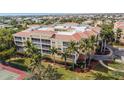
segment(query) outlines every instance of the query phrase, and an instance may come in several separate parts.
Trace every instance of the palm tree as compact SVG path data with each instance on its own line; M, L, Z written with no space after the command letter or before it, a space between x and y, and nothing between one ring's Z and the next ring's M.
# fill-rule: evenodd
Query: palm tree
M85 54L85 48L86 44L85 43L85 39L81 39L78 43L79 43L78 46L79 44L78 49L78 53L81 54Z
M40 54L42 53L38 50L40 49L38 49L29 41L26 42L26 48L25 46L26 50L26 54L28 58L29 57L31 59L31 63L29 67L33 68L32 69L32 72L39 64L40 62L41 64L41 59L44 57Z
M77 43L73 41L71 41L68 46L68 50L71 54L72 53L79 51L77 49Z
M31 58L31 62L29 66L28 66L31 71L32 75L33 73L34 79L39 80L53 80L58 79L62 76L57 72L57 70L50 65L49 65L46 67L43 65L41 61L44 61L42 60L43 56L42 57L40 52L39 54L39 50L29 41L27 41L26 44L27 45L26 48L26 52L29 58ZM51 50L51 51L54 56L57 51L57 49L53 47ZM54 59L55 61L55 56Z
M26 47L25 45L26 51L27 56L32 57L33 57L34 54L38 55L39 53L41 56L41 53L38 48L33 45L31 41L26 41Z
M89 41L87 45L88 49L88 54L89 54L88 58L89 56L89 60L88 64L90 65L91 58L95 51L97 47L97 43L96 38L95 36L91 36L89 39Z
M66 65L67 58L69 55L67 51L64 51L61 55L62 59L64 59L65 63L65 67Z
M90 37L89 39L85 39L85 68L86 70L87 63L87 59L90 59L90 52L92 51L91 47L92 49L92 45Z
M97 43L96 42L96 37L94 36L89 37L91 38L85 39L81 39L79 42L79 48L78 46L79 51L78 49L79 53L78 51L79 55L81 54L85 55L84 66L85 70L87 66L86 67L87 61L88 58L88 65L90 65L91 58L93 54L95 51Z
M57 48L53 47L51 48L50 49L51 53L53 58L54 58L54 65L55 63L55 55L57 52Z
M102 43L101 50L102 53L103 49L105 53L106 44L108 43L112 43L114 39L115 35L114 37L113 26L113 24L108 25L104 24L103 23L102 28L100 35Z
M119 42L119 38L120 39L122 34L122 30L118 28L116 31L116 36L115 41L118 42Z
M82 39L79 41L78 52L79 55L84 55L85 57L83 58L85 58L83 62L83 64L84 66L82 67L86 68L86 58L87 60L86 56L87 52L86 39Z
M78 53L78 48L77 50L78 46L77 48L77 43L73 41L71 41L68 46L67 50L70 55L72 56L72 54L76 54L77 51ZM76 57L75 55L73 59L72 57L73 61L73 68L74 70L74 66L76 62L75 61L75 57Z

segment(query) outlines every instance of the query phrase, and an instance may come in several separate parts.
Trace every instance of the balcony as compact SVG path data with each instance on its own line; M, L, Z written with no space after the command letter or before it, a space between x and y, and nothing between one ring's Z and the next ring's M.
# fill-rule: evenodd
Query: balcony
M69 43L70 42L63 42L63 46L68 47Z
M43 50L41 51L45 54L51 54L51 51L49 50Z
M48 50L52 47L49 45L42 45L42 49L46 49Z
M34 44L34 46L35 46L39 49L41 49L41 45L39 44Z
M31 38L33 44L34 43L40 43L40 39L35 38Z
M22 37L15 37L14 40L17 41L22 41Z
M51 43L51 41L49 40L43 39L41 40L42 44L50 45Z
M15 41L15 44L18 46L23 46L25 45L21 42L17 41Z

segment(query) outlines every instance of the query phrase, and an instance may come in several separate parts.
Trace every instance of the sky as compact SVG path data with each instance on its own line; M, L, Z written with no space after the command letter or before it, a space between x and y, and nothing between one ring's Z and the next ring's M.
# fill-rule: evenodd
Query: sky
M0 0L0 13L124 13L124 7L123 3L124 1L122 0Z

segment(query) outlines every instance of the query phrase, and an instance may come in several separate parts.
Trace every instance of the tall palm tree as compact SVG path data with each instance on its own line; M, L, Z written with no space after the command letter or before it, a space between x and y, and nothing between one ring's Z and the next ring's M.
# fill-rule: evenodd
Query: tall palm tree
M89 56L87 57L89 57L89 61L88 64L90 65L91 58L95 51L97 47L97 43L96 38L95 36L91 36L89 39L89 41L87 45L89 46L87 46L88 48L88 52Z
M91 38L85 39L81 39L79 42L79 49L78 47L79 51L78 49L79 53L79 54L83 54L85 56L84 63L84 67L86 70L87 64L87 59L88 61L89 66L90 64L91 58L96 48L96 43L97 45L96 41L96 37L94 36L89 37Z
M71 41L68 46L68 51L71 53L77 52L77 43L73 41Z
M122 34L122 30L118 28L116 31L116 35L115 40L117 42L119 42L119 38L120 39Z
M75 55L78 50L77 47L78 49L77 44L77 43L73 41L71 41L68 46L67 50L70 55L72 56L74 53ZM76 55L73 59L72 57L73 61L73 68L74 70L74 66L76 62L75 63L75 59Z
M110 25L106 24L108 25L104 24L103 23L102 28L100 35L102 43L101 50L102 53L103 49L105 53L106 44L108 43L112 43L114 39L115 35L114 37L113 26L113 24L108 24Z
M41 60L43 57L40 52L38 48L37 50L37 47L36 47L29 41L26 42L26 48L25 46L26 50L26 55L31 59L31 63L29 67L33 68L32 69L32 72L39 64L40 62L41 64Z
M53 58L54 58L54 65L55 63L55 55L57 52L57 48L53 47L51 48L50 49L51 53Z
M65 63L65 67L66 65L67 58L69 55L67 51L64 51L61 55L62 59L64 59Z
M85 48L86 44L85 43L85 39L81 39L78 43L79 43L78 46L79 44L78 49L78 53L81 54L85 54Z
M87 60L88 60L90 56L90 52L92 51L91 47L92 47L91 39L90 38L86 39L85 40L85 70L87 65Z
M86 58L87 60L86 56L87 52L87 48L86 43L87 45L86 39L82 39L80 40L78 46L79 44L78 49L79 56L80 55L84 55L84 60L83 63L85 69L86 67Z

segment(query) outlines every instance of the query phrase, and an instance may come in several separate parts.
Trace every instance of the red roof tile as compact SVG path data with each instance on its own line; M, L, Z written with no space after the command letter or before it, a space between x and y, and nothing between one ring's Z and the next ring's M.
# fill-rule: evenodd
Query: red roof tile
M16 35L17 36L30 36L30 32L26 32L22 31L22 32L15 33L14 36Z
M124 29L124 22L117 22L114 24L114 28L117 28Z
M77 40L75 41L79 41L82 37L78 34L80 33L76 33L72 36Z
M60 35L55 35L55 37L53 37L57 40L66 41L74 41L72 40L76 41L76 39L71 35L62 35L58 34Z
M98 29L94 28L83 32L78 32L72 35L69 35L57 34L58 33L54 31L44 30L36 30L28 32L23 32L25 31L19 32L13 35L20 36L28 36L36 34L37 35L47 36L51 38L53 38L57 40L68 41L78 41L82 38L88 38L93 35L97 35L100 30L101 29L96 28Z
M57 32L45 30L34 30L36 31L32 31L31 34L37 34L42 35L46 35L51 37L52 35L56 33Z

